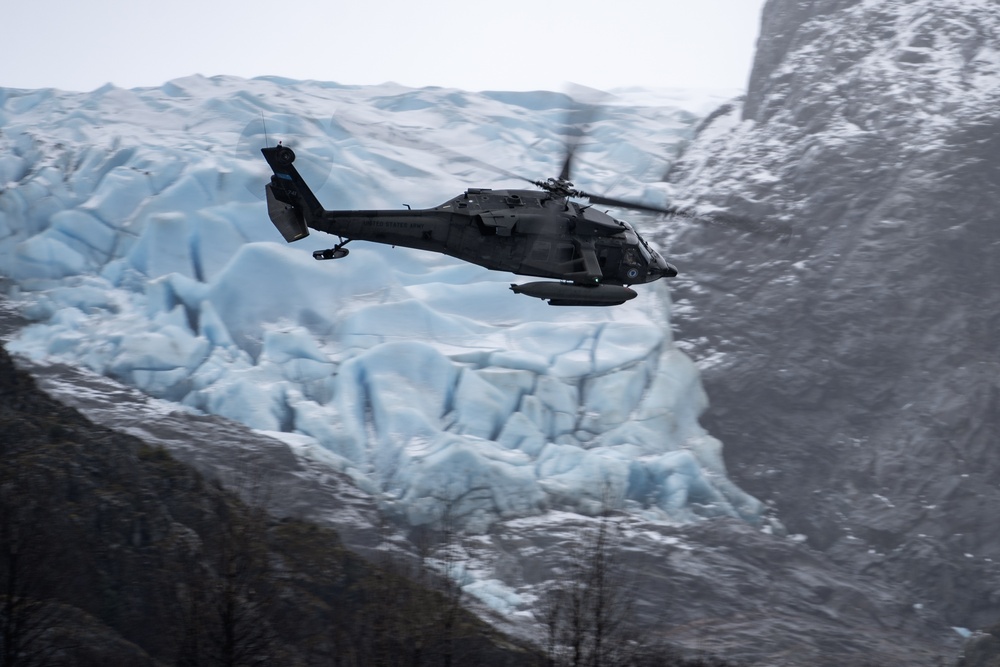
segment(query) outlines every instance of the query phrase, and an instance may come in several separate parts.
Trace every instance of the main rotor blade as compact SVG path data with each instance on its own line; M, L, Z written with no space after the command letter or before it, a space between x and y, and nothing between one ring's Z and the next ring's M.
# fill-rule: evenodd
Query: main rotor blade
M565 125L567 137L563 161L559 177L562 181L571 181L574 156L582 140L586 135L593 120L601 106L600 102L610 97L609 93L577 84L570 84L567 94L573 101L575 106L568 112Z
M388 126L370 126L344 116L334 116L334 120L360 138L368 137L373 138L394 146L412 148L448 158L453 161L468 164L509 178L535 184L534 180L456 150L447 147L441 144L421 139Z
M594 204L613 206L627 209L672 215L687 215L686 211L676 206L668 206L664 207L646 204L598 195L580 192L579 196L588 198Z
M662 214L674 217L686 218L699 223L710 225L720 225L751 233L777 237L783 240L788 240L793 235L787 225L770 224L763 221L722 211L705 213L691 208L684 208L676 206L663 206L649 205L637 202L591 194L577 191L576 196L587 198L594 204L604 205Z
M469 163L484 169L512 179L524 181L528 183L535 184L534 180L527 177L510 171L501 167L457 151L441 147L439 147L439 151L448 155L456 161Z

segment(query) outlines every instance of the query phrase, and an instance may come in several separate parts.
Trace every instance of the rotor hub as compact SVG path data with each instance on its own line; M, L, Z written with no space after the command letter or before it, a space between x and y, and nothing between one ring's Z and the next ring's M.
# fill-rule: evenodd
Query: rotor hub
M561 197L575 197L580 196L580 192L573 187L573 183L566 179L562 178L555 178L551 177L544 181L534 181L531 183L552 194Z

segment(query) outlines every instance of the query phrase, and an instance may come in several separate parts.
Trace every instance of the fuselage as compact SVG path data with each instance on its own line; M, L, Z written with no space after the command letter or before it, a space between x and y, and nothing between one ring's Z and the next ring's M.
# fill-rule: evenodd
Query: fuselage
M627 285L649 282L676 272L638 235L629 223L615 219L603 212L540 191L472 189L434 208L414 210L375 210L325 211L308 225L314 229L346 238L439 252L492 269L532 276Z
M261 150L275 173L265 188L270 219L289 243L308 236L310 228L337 236L342 240L335 248L313 254L320 260L344 255L340 251L347 242L359 240L443 253L490 269L537 277L553 278L583 286L638 284L676 275L676 270L642 239L630 225L588 205L581 205L551 191L472 189L433 208L416 210L325 210L294 167L294 152L280 146Z

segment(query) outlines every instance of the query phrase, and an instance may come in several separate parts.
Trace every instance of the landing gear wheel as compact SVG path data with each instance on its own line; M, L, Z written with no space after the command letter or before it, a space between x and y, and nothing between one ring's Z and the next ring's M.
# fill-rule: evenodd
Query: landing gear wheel
M319 250L313 252L314 259L319 260L340 259L347 256L349 254L349 250L341 247L331 249Z

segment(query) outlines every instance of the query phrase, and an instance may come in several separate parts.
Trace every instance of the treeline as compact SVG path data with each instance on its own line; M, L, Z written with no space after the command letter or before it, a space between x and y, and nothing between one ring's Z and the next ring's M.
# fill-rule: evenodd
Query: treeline
M503 637L453 602L444 591L415 584L400 574L374 566L344 549L333 531L297 521L272 519L265 511L267 484L249 471L241 481L244 501L165 453L127 435L100 427L39 391L31 378L15 369L5 351L0 348L0 667L32 667L40 665L457 665L462 664L507 665L532 664L537 653Z
M268 484L251 469L236 483L243 486L238 494L209 481L162 450L97 425L38 391L31 378L15 369L5 351L0 348L0 667L269 665L308 666L564 665L613 666L723 665L717 661L684 661L665 648L648 647L631 629L622 583L616 579L610 522L605 521L580 552L577 567L565 587L550 592L547 621L548 646L537 648L506 638L464 609L461 589L440 569L435 573L417 561L386 557L381 563L368 563L345 549L332 531L299 521L274 519L266 513ZM446 532L437 536L446 542L454 537Z

